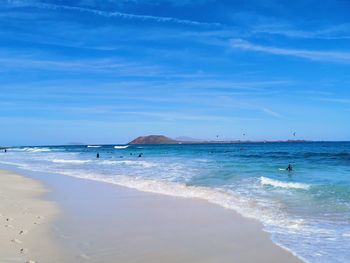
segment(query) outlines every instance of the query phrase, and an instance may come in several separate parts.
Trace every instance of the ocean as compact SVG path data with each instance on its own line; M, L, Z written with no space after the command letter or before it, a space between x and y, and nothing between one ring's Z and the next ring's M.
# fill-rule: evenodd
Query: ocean
M246 217L257 219L263 224L264 230L270 233L273 241L308 262L316 263L331 262L350 262L350 142L303 142L301 143L267 143L168 145L95 145L73 146L21 147L8 148L7 153L0 152L0 166L11 166L26 170L53 173L116 184L144 191L189 198L198 198L236 211ZM289 172L285 169L290 163L294 170ZM98 152L101 158L95 158Z

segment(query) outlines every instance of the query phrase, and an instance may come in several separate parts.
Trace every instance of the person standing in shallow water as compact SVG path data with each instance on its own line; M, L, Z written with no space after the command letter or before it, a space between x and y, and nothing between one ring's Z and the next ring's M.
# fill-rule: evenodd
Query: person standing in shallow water
M98 153L97 152L96 158L99 159L100 158L100 154Z
M287 168L285 169L289 172L293 171L293 168L291 164L289 164Z

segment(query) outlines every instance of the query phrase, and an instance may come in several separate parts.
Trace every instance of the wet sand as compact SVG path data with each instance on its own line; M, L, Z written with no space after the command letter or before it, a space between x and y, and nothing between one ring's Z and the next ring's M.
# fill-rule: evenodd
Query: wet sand
M244 218L233 211L199 200L179 198L142 192L109 184L51 174L47 175L34 174L30 176L40 180L50 191L45 198L58 205L61 212L51 224L56 248L60 255L50 261L37 261L41 262L89 262L110 263L114 262L133 263L139 262L148 263L202 262L206 263L243 262L284 262L289 263L301 261L289 252L279 247L272 242L268 233L262 232L262 225L256 221ZM64 261L59 261L59 257L64 257Z

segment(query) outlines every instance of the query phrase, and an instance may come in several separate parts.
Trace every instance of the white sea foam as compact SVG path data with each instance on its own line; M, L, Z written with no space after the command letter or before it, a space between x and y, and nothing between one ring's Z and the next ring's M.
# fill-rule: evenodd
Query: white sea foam
M43 147L45 148L33 147L26 147L24 148L12 148L11 150L15 151L24 152L31 152L35 153L40 152L49 152L52 150L48 148Z
M292 189L304 189L306 190L310 188L310 186L306 184L293 182L284 182L276 180L271 179L266 177L260 177L260 183L263 185L269 185L275 187L285 188Z
M129 145L126 145L122 146L114 146L115 149L125 149L129 147Z
M253 199L248 198L229 190L225 190L220 188L213 188L198 186L191 186L181 183L157 180L158 179L145 179L141 177L132 177L120 174L108 175L99 173L96 171L91 171L84 169L70 169L65 168L50 170L53 172L59 173L64 175L114 184L135 189L140 191L160 194L177 197L206 200L207 202L215 204L225 208L234 210L242 215L246 217L257 219L267 225L286 227L290 226L292 231L300 230L303 226L303 222L299 220L291 219L284 215L281 211L277 212L269 207L262 207ZM52 159L57 163L81 163L90 162L114 165L130 165L151 166L156 164L142 160L101 160L97 161L87 160ZM47 172L47 167L26 167L27 169L34 170L38 169Z
M150 168L158 166L156 163L149 162L145 161L140 161L124 160L120 160L116 161L112 160L104 160L100 162L100 164L111 165L118 165L135 166L141 166L145 168Z
M99 148L103 146L97 145L88 145L87 148Z
M297 226L302 227L302 222L299 220L288 219L283 213L276 213L271 209L260 207L255 200L244 197L233 192L218 188L213 188L197 186L189 186L184 184L173 182L169 182L150 179L145 179L138 177L133 177L122 175L107 176L100 174L83 171L71 170L66 169L60 172L62 174L75 177L109 183L118 185L138 190L144 192L154 193L183 198L201 199L228 209L233 210L246 217L255 219L270 225L291 226L295 229Z
M238 185L234 184L221 185L222 188L214 188L215 184L209 187L193 186L187 185L183 182L196 182L190 180L202 170L194 170L204 165L200 159L172 159L134 158L134 156L118 158L118 149L114 152L116 156L97 159L93 158L84 152L78 152L62 151L62 148L36 147L28 147L26 148L12 148L14 152L0 157L0 163L14 166L23 169L41 172L53 172L80 178L105 182L123 186L146 192L156 193L184 198L202 199L229 209L233 209L244 216L254 218L262 222L265 230L273 234L272 238L274 242L285 248L287 247L309 258L318 257L311 262L328 262L329 256L334 254L330 252L333 248L345 250L341 244L345 244L350 235L348 226L330 233L328 228L334 227L331 222L318 223L303 216L294 216L288 209L288 204L279 199L271 199L260 193L276 194L271 190L288 191L295 199L300 194L309 194L305 190L314 186L297 182L284 181L263 177L253 177L246 181L240 181ZM321 253L316 254L316 247L320 247ZM347 262L344 257L336 262ZM345 241L338 244L335 238ZM337 253L346 256L349 252ZM326 260L320 260L322 255ZM280 166L279 170L286 171ZM278 167L274 170L278 173ZM149 169L145 167L156 167Z
M350 232L347 232L342 234L344 235L342 236L346 237L350 237Z
M0 160L0 163L3 164L7 165L14 166L21 168L31 170L30 167L31 169L31 166L23 163L16 162L12 162L4 161Z
M83 164L91 162L91 160L75 160L59 159L52 159L51 161L54 163L63 163L78 164Z

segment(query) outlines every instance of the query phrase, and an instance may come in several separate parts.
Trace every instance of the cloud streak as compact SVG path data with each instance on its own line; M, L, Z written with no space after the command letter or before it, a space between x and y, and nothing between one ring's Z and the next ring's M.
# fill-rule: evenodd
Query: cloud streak
M331 26L324 28L312 30L303 30L295 29L285 25L265 25L256 27L251 31L255 34L266 34L283 36L291 38L312 39L316 39L333 40L350 39L350 24L341 24L337 25Z
M138 111L126 111L122 113L124 114L122 115L133 115L143 117L151 117L159 119L163 121L198 121L198 122L202 121L223 122L235 122L237 121L237 117L227 117L210 114L205 114L191 113L187 112L183 113L178 111L174 112L169 111L163 112Z
M91 14L100 16L113 18L113 17L125 19L135 19L143 21L147 21L163 23L173 23L186 25L197 26L221 26L221 23L212 23L202 22L191 20L182 19L171 17L166 17L147 15L140 15L121 12L116 11L114 12L102 11L102 10L73 6L52 4L42 3L27 3L20 1L16 1L10 0L9 3L14 5L18 7L30 7L42 9L53 10L58 10L74 11L78 12Z
M320 101L329 102L343 104L350 104L350 99L336 98L323 98L319 99Z
M271 116L279 118L283 117L282 115L277 112L274 111L270 109L263 107L264 108L259 108L259 110Z
M163 69L159 66L155 65L150 65L133 62L126 62L115 59L96 59L74 60L53 60L30 57L1 57L0 53L0 63L1 63L7 66L1 69L0 72L27 69L25 70L47 71L76 72L110 73L123 76L156 76L162 73Z
M265 53L276 55L284 56L288 56L302 58L310 60L319 61L324 61L344 63L350 63L350 52L326 51L318 51L298 49L281 48L277 47L269 46L259 45L240 39L232 39L231 42L231 47L233 48L250 51Z

